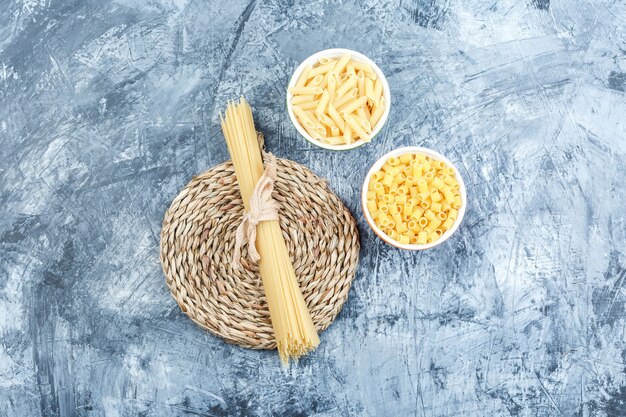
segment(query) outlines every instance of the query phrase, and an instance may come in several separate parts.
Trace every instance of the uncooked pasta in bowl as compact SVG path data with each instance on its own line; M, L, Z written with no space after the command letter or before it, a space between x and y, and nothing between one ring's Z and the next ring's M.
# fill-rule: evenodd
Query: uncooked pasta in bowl
M370 170L363 184L362 197L363 208L367 221L377 235L386 242L401 249L416 250L428 249L442 243L456 231L464 216L467 198L465 186L458 171L451 162L436 152L422 147L405 147L386 154L376 162Z
M323 148L341 150L354 148L370 141L379 133L388 116L390 101L389 87L383 73L373 61L358 52L345 49L330 49L313 54L297 68L290 81L287 93L287 104L289 116L297 130L309 141Z

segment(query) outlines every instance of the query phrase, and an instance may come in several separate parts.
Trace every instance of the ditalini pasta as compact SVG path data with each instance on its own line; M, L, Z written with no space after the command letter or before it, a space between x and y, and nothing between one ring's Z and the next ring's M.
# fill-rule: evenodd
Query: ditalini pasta
M288 90L293 95L290 105L301 126L315 139L330 145L350 144L358 140L369 142L371 133L379 122L388 103L384 100L382 82L368 64L354 60L348 54L337 58L321 58L315 65L306 67L295 85Z
M378 228L395 241L404 244L424 244L434 242L453 226L457 218L458 210L463 205L455 170L444 162L419 153L408 153L403 155L389 157L381 170L375 172L371 175L367 193L367 208Z
M298 284L278 220L258 222L256 245L260 258L259 267L279 353L282 361L286 363L292 358L297 358L315 348L319 343L318 335ZM250 211L250 199L257 183L264 173L264 168L251 109L247 102L242 98L239 104L229 103L223 118L221 115L221 125L232 160L246 211Z

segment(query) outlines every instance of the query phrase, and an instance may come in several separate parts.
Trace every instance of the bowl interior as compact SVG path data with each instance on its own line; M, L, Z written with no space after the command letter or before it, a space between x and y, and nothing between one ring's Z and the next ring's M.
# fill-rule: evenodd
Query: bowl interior
M334 48L321 51L314 54L303 61L294 72L287 87L292 88L296 83L306 66L316 63L319 59L324 57L331 58L339 57L346 54L350 54L354 60L366 63L371 66L377 76L381 79L383 87L383 92L387 105L379 121L371 133L372 140L378 134L386 122L389 113L390 105L390 92L388 83L384 75L378 66L370 59L361 53L347 49L339 48ZM303 137L312 143L323 148L333 150L346 150L355 148L365 144L364 140L358 140L350 144L338 145L331 145L323 143L310 136L300 124L292 110L291 105L292 94L287 89L287 107L289 116L294 126Z
M421 147L410 146L408 147L399 148L384 155L373 164L365 178L362 189L362 205L364 214L368 223L374 232L383 240L391 245L402 249L411 250L423 250L431 248L440 244L447 240L458 228L464 216L467 203L467 198L465 185L461 176L456 166L441 154L430 149ZM387 159L392 156L398 156L407 153L421 153L443 161L454 168L456 178L459 183L462 202L462 206L458 211L458 216L451 229L447 230L437 241L425 244L402 244L392 239L383 232L375 223L367 207L367 193L371 175L382 168Z

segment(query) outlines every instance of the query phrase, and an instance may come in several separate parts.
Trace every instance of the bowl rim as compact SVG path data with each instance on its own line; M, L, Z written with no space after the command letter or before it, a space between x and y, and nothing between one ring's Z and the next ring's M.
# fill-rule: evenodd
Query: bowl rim
M424 250L432 248L443 243L454 234L463 220L467 204L467 191L462 177L457 167L443 155L431 149L417 146L407 146L392 150L381 157L371 166L363 182L361 204L367 222L377 236L387 243L395 247L406 250ZM456 178L459 183L462 205L458 212L458 216L452 228L445 232L437 241L425 244L403 244L394 240L385 234L375 223L367 207L367 193L370 179L372 174L380 169L389 157L401 155L407 153L423 153L427 155L443 161L451 166L455 169Z
M383 94L386 100L387 105L379 121L373 130L370 138L372 139L380 132L387 121L391 105L391 95L389 85L381 69L377 66L375 62L360 52L344 48L329 48L315 53L304 60L295 70L290 79L286 93L286 103L289 116L292 123L298 132L307 140L315 145L325 149L334 150L347 150L359 147L367 143L362 140L358 140L350 144L336 145L331 145L323 143L310 136L300 124L294 114L291 107L290 102L293 96L288 89L294 86L305 67L323 57L334 57L349 54L354 58L370 65L378 77L380 77L383 85Z

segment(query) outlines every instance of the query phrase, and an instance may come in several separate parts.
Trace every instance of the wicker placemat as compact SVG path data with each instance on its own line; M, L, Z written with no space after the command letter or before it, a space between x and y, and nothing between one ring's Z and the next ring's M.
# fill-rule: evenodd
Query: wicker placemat
M167 283L180 308L197 324L230 342L244 347L256 349L272 349L276 346L258 268L247 260L247 251L243 248L241 269L232 268L232 256L236 229L241 220L243 206L232 164L228 161L209 170L194 178L174 200L165 215L161 236L161 260ZM277 180L273 196L280 204L280 224L300 286L318 332L326 329L338 314L347 296L357 266L359 249L358 233L354 219L336 195L329 190L326 183L301 164L278 158Z

